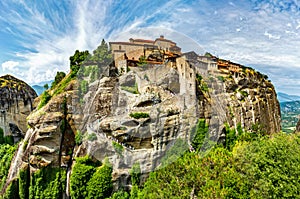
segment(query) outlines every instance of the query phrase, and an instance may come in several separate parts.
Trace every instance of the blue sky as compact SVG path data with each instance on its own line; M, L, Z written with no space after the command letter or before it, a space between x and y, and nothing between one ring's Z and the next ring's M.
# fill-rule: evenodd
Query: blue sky
M220 57L252 67L268 75L278 91L300 95L300 0L234 0L230 1L222 0L215 1L207 0L174 0L170 1L158 0L59 0L42 0L38 1L32 0L2 0L0 4L0 74L12 74L26 81L31 84L35 84L52 79L57 71L67 71L69 67L68 57L73 54L76 49L93 51L104 37L107 41L118 40L126 40L131 37L152 39L162 34L176 42L186 51L195 49L199 53L207 51Z

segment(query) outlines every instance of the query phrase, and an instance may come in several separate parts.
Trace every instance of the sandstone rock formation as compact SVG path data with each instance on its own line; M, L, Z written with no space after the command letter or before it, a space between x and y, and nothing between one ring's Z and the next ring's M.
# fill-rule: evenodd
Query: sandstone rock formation
M28 123L31 127L18 150L22 150L22 158L15 158L15 165L30 165L31 172L48 165L59 167L66 167L71 169L73 158L87 154L100 161L107 157L113 165L113 178L116 188L130 184L129 171L134 163L139 163L144 175L156 169L161 163L164 156L168 151L178 140L182 140L189 146L193 138L191 132L200 118L205 119L209 126L209 131L207 138L215 143L220 142L226 137L224 130L225 122L235 129L239 125L245 129L251 131L255 125L259 125L262 131L269 133L280 131L280 116L279 105L273 85L260 74L249 68L234 74L200 74L191 70L187 76L179 69L163 65L146 65L142 67L132 67L129 72L120 76L111 76L107 75L89 85L88 90L80 99L74 82L62 94L54 96L45 107L33 112L29 117ZM75 143L75 137L78 133L83 135L82 143ZM10 180L17 174L17 168L11 168Z
M4 132L4 136L13 135L17 142L20 137L23 137L27 130L27 124L26 119L27 117L33 109L33 101L37 96L34 90L28 85L24 82L10 75L6 75L1 77L0 78L0 128L2 128Z

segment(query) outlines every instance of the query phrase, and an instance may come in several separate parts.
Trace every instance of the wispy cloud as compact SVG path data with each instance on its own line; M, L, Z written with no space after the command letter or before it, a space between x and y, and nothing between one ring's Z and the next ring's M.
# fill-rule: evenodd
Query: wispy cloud
M300 2L295 0L284 1L280 0L251 0L231 1L221 0L217 2L206 0L176 0L172 1L148 0L143 1L135 0L125 1L115 0L57 1L51 0L42 2L38 1L13 0L0 2L0 24L1 28L0 32L1 44L0 49L3 53L0 57L0 63L20 63L12 67L4 67L4 69L20 76L20 71L24 71L22 78L31 83L52 79L57 70L68 70L68 57L74 53L75 49L86 50L94 50L103 38L110 40L118 39L127 40L128 36L154 38L162 34L174 40L185 50L195 49L199 52L208 51L224 58L247 65L262 66L280 66L282 76L289 75L284 73L289 69L299 67L300 60L298 46L300 46L300 21L299 16ZM278 89L283 89L285 78L279 78L275 83ZM268 69L264 71L271 73Z

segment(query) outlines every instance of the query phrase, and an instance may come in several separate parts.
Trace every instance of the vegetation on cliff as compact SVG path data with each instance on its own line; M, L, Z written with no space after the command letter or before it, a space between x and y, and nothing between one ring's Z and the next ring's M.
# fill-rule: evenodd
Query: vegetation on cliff
M299 197L300 187L300 180L298 177L300 174L300 138L299 134L288 135L280 133L270 137L261 137L251 141L236 141L231 150L223 147L216 147L203 158L202 153L193 153L187 152L177 161L155 172L151 173L143 188L139 191L138 198L188 198L195 195L199 198L295 198Z
M106 160L102 166L100 162L95 162L87 156L79 158L76 158L76 163L73 168L71 177L70 181L70 185L71 197L74 198L106 198L110 196L112 191L112 167Z

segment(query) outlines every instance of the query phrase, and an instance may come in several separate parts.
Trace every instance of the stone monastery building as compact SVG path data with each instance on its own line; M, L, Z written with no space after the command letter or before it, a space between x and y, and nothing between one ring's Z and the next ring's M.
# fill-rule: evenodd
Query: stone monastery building
M220 59L214 56L201 56L197 54L193 51L185 53L181 53L181 48L177 46L177 44L171 40L165 39L163 35L162 35L154 40L136 39L130 38L128 42L109 42L110 48L113 54L115 65L118 69L119 74L125 73L128 71L128 67L134 67L144 63L155 65L160 64L166 64L171 67L177 69L186 70L187 66L191 68L196 72L202 74L216 72L220 72L227 73L231 71L236 72L239 70L240 66L229 61Z

